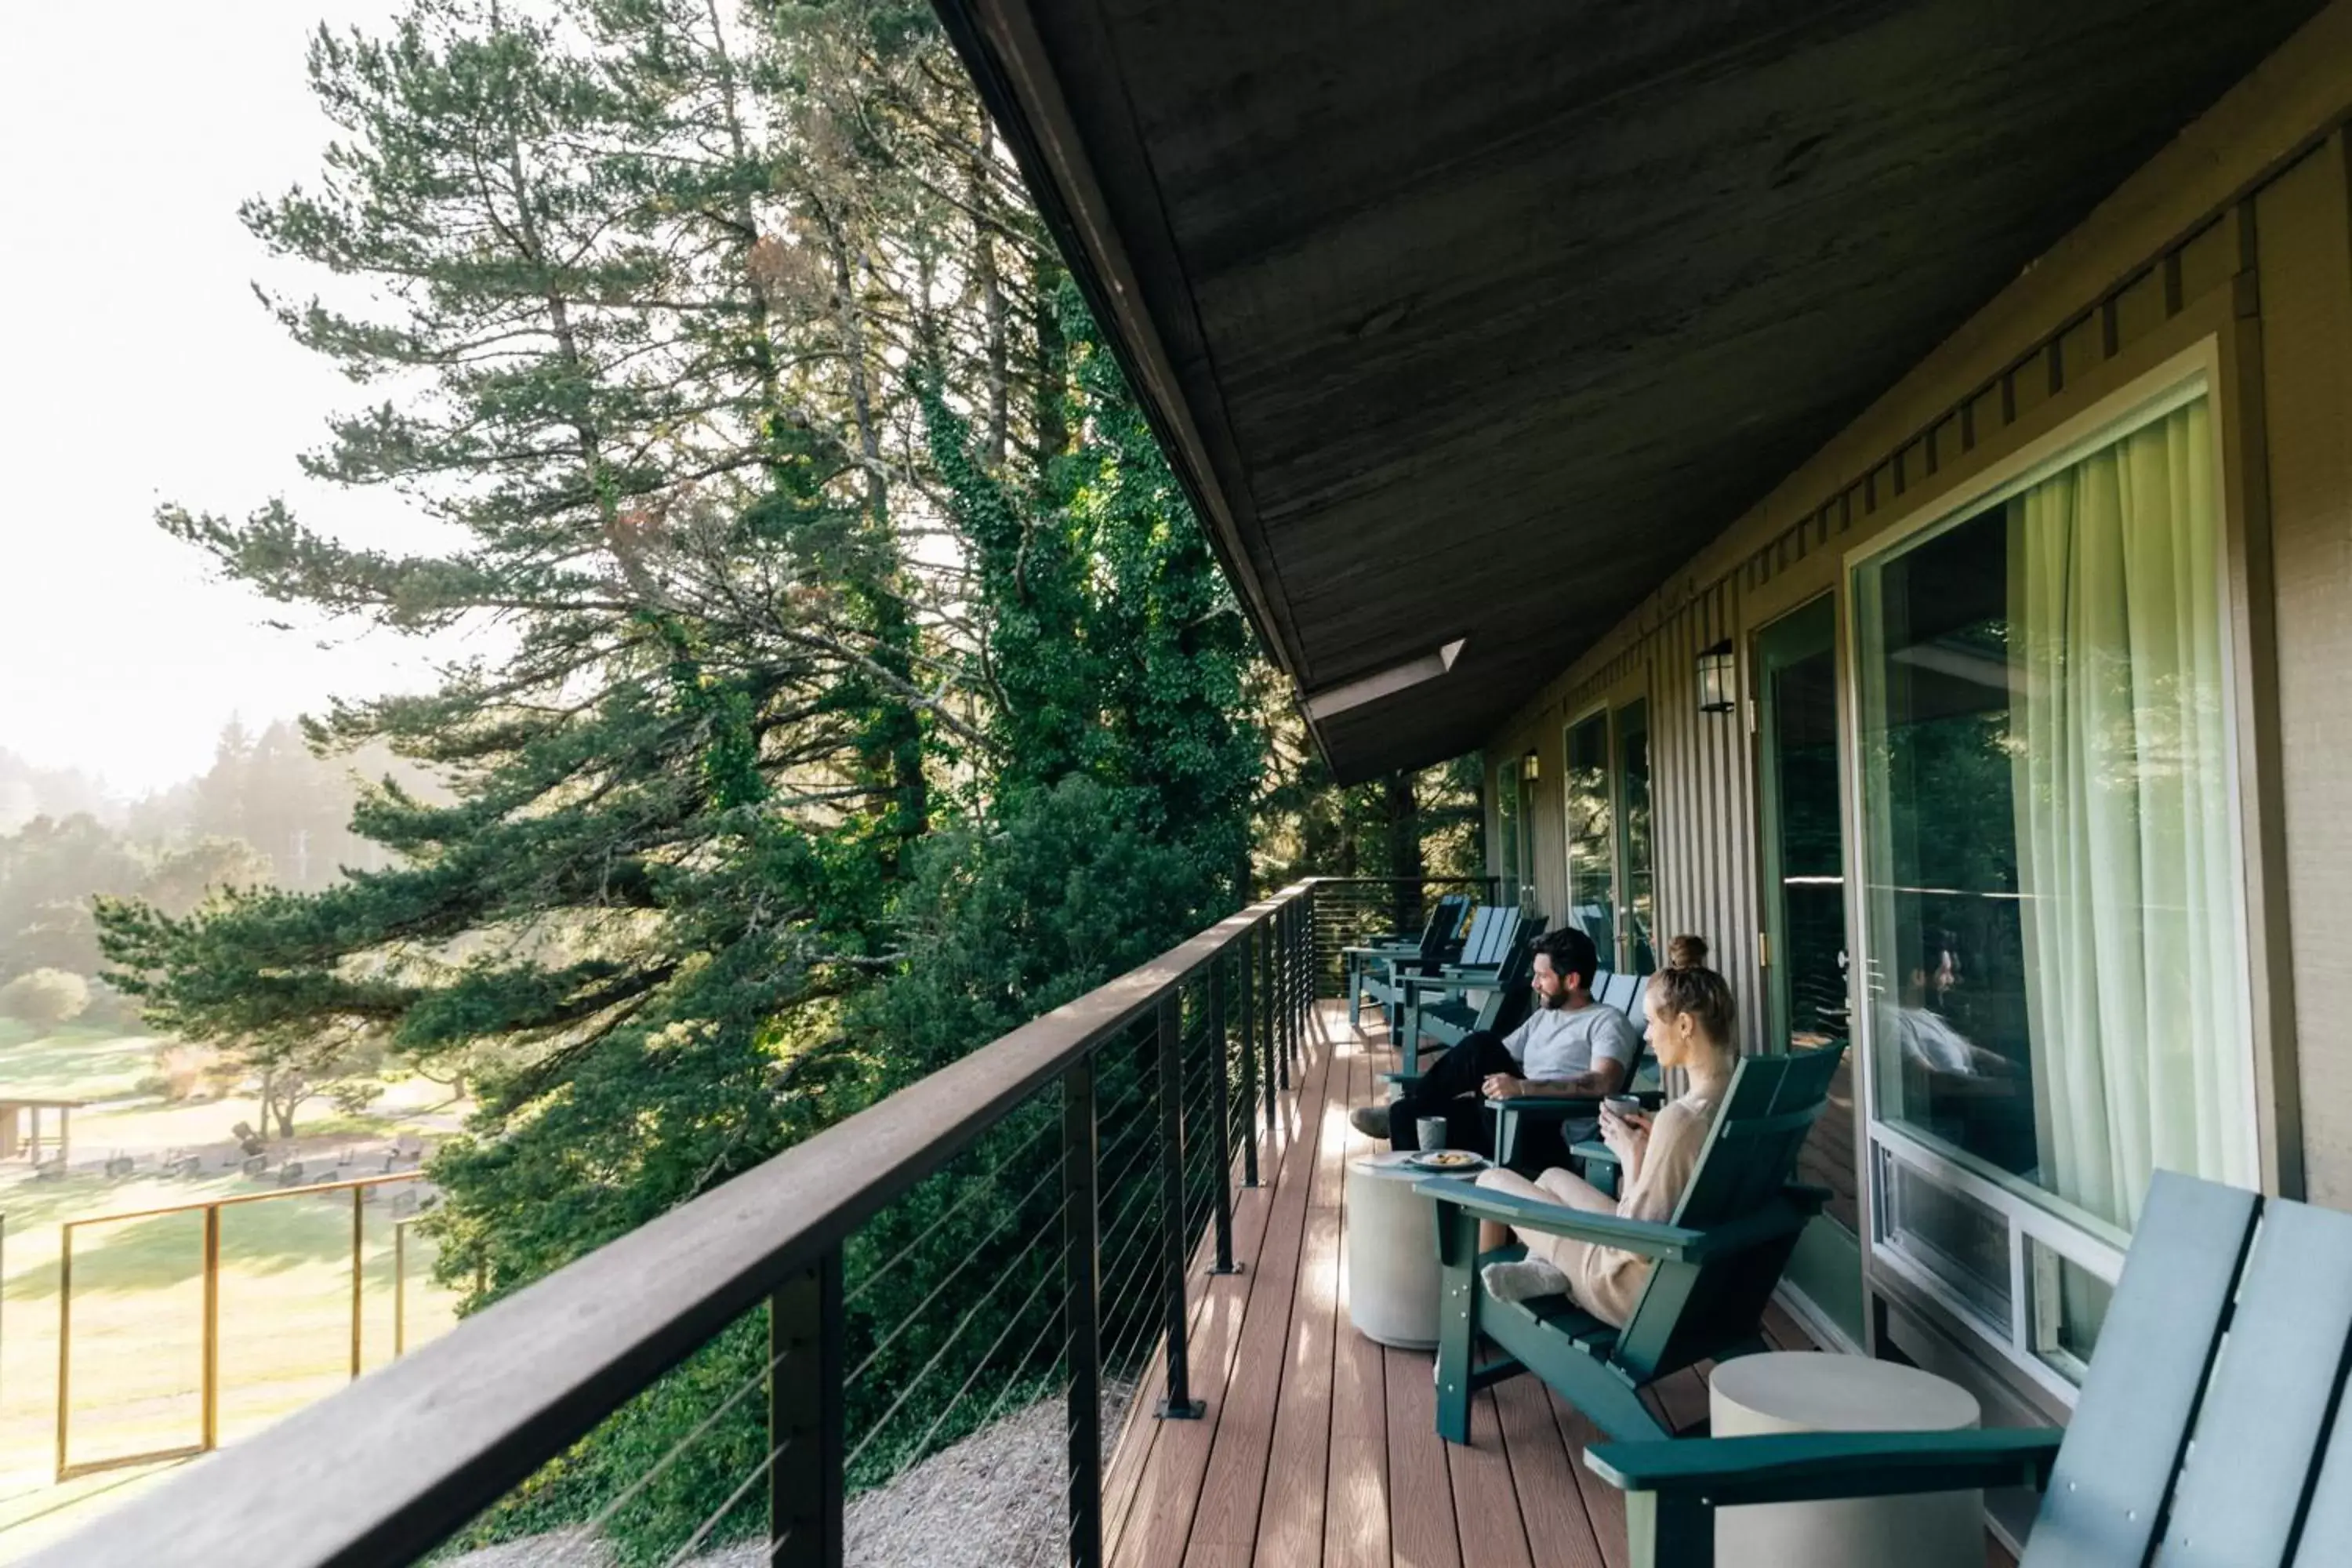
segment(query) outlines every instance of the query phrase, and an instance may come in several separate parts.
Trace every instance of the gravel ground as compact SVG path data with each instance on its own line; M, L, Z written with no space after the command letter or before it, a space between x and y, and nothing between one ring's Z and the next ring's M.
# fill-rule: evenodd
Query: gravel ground
M845 1561L856 1568L1048 1568L1064 1561L1066 1459L1063 1403L1052 1398L1017 1411L915 1467L887 1486L851 1499L845 1513ZM612 1568L614 1559L605 1545L571 1531L500 1544L450 1560L443 1568ZM690 1568L763 1568L765 1546L747 1542L694 1558ZM1105 1426L1114 1431L1126 1390L1105 1389Z

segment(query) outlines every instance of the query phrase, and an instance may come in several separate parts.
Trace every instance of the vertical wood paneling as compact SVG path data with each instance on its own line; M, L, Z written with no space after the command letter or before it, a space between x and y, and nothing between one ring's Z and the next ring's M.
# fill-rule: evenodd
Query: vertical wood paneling
M2352 1045L2340 1026L2352 1006L2352 823L2345 803L2344 765L2352 756L2352 705L2345 698L2343 671L2352 664L2352 239L2347 239L2347 162L2340 135L2262 192L2257 202L2270 518L2275 595L2281 800L2288 856L2287 939L2294 1010L2305 1025L2296 1032L2305 1194L2322 1205L2352 1205Z
M1740 1001L1743 1044L1752 1049L1761 1038L1758 972L1753 792L1744 710L1706 715L1698 710L1695 670L1700 650L1727 637L1740 647L1743 682L1748 675L1738 575L1704 589L1664 616L1634 650L1649 666L1657 942L1685 931L1704 935L1714 947L1716 964L1732 983Z

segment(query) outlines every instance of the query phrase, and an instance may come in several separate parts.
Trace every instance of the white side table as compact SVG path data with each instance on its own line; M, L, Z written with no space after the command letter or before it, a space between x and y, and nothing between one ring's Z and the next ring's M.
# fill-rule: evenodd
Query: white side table
M1774 1352L1741 1357L1717 1366L1710 1379L1710 1434L1716 1437L1837 1431L1954 1430L1979 1426L1981 1413L1976 1397L1951 1382L1916 1369L1856 1355L1822 1352ZM1718 1568L1980 1568L1986 1558L1981 1492L1970 1490L1723 1509L1716 1520Z
M1432 1349L1437 1342L1441 1272L1435 1249L1434 1205L1412 1191L1416 1184L1442 1173L1410 1166L1408 1152L1394 1152L1351 1160L1346 1209L1349 1320L1360 1332L1382 1344L1407 1349ZM1462 1179L1474 1179L1483 1163L1462 1173Z

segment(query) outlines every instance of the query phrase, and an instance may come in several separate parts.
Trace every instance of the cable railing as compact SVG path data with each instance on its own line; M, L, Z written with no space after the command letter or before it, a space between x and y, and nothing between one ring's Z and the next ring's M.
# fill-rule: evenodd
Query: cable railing
M1339 995L1344 984L1341 949L1373 933L1417 938L1440 899L1450 894L1467 896L1479 904L1498 902L1504 887L1502 878L1472 877L1371 878L1317 878L1313 908L1313 976L1319 994Z
M1372 930L1414 928L1443 890L1482 891L1485 879L1306 879L1160 955L466 1320L445 1336L125 1506L34 1562L86 1568L236 1560L251 1552L253 1521L267 1518L274 1566L462 1563L474 1548L530 1535L535 1563L628 1562L688 1567L756 1541L769 1565L924 1562L920 1547L893 1546L890 1521L932 1471L971 1451L1025 1480L985 1524L1005 1537L992 1561L1095 1566L1104 1560L1106 1467L1119 1433L1136 1422L1201 1415L1189 1340L1205 1275L1234 1271L1235 1201L1280 1171L1277 1141L1317 994L1336 994L1338 949Z

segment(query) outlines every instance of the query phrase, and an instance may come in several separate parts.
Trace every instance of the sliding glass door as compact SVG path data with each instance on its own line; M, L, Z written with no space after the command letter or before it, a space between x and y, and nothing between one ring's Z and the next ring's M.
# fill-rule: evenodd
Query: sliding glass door
M1825 595L1763 627L1755 640L1756 718L1769 1050L1815 1048L1846 1043L1850 1031L1843 834L1841 816L1834 600ZM1829 1106L1816 1124L1800 1161L1801 1179L1828 1188L1832 1197L1790 1268L1790 1279L1827 1316L1857 1341L1863 1334L1855 1069L1850 1050L1833 1080Z
M1617 968L1645 974L1657 967L1651 797L1651 756L1647 701L1639 699L1615 710L1616 769L1622 895L1619 903Z
M1567 907L1562 922L1579 928L1592 939L1603 966L1613 967L1617 926L1615 877L1615 837L1611 779L1609 715L1604 709L1570 725L1565 733L1563 790L1567 857Z
M2216 435L2210 396L2200 379L2145 407L2101 437L1891 544L1857 566L1853 580L1864 887L1860 907L1869 963L1874 1255L1980 1326L2030 1370L2071 1381L2095 1340L2109 1285L2155 1170L2173 1169L2246 1185L2257 1176L2253 1083Z

